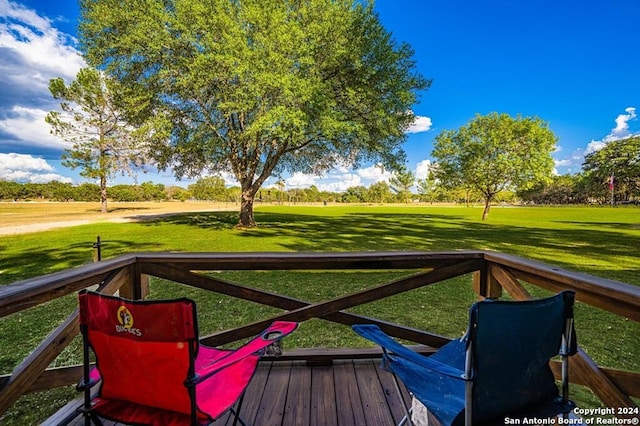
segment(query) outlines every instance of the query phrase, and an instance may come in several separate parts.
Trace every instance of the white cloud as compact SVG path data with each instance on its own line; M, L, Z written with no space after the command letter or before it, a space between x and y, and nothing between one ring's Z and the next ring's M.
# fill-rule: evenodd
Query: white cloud
M29 155L11 153L7 154L0 153L0 172L7 170L19 170L42 171L52 171L55 169L43 159L34 157Z
M367 187L374 183L381 181L389 181L392 173L377 165L354 170L342 166L331 170L322 176L300 173L295 173L291 176L284 178L286 190L298 188L298 189L307 188L314 185L321 191L338 192L342 192L351 187L359 186L363 186ZM270 179L265 185L265 187L275 187L276 179Z
M46 174L33 174L28 177L28 180L32 183L46 183L56 181L63 183L73 183L73 180L71 178L59 175L55 173L48 173Z
M324 181L320 181L315 185L320 191L337 192L337 193L346 191L348 188L352 187L361 186L361 182L356 176L354 179L349 181L349 180Z
M36 108L31 108L15 105L9 113L8 118L0 119L0 132L7 134L18 140L22 141L26 144L31 146L62 149L70 147L70 144L63 141L50 133L51 127L45 121L45 117L48 111Z
M418 133L425 132L431 129L432 123L431 118L423 116L415 116L414 121L407 130L406 133Z
M572 165L572 161L569 159L566 159L562 160L556 160L554 161L555 167L568 167Z
M285 190L307 188L314 185L321 191L338 192L342 192L351 187L360 186L370 187L371 185L381 181L388 182L393 175L393 172L386 170L380 165L373 165L365 168L353 170L345 168L337 168L332 170L321 176L300 173L296 173L291 176L284 179L285 183ZM426 178L430 169L433 165L430 160L426 159L421 161L416 165L415 172L416 179L422 179ZM275 187L275 179L268 182L264 187Z
M617 124L611 130L608 135L600 140L591 140L584 149L578 149L572 152L570 158L566 159L555 159L555 166L563 169L562 172L571 172L572 169L579 170L584 162L585 156L598 151L605 147L609 143L614 141L623 139L640 134L640 132L633 132L629 123L635 121L637 116L635 107L627 107L624 114L619 114L614 121ZM558 145L554 154L560 153L563 150Z
M366 185L379 182L384 181L388 182L391 176L392 176L392 172L385 170L382 165L374 165L369 167L357 170L356 173L358 176L367 182Z
M625 138L631 135L629 131L629 126L628 122L636 118L636 108L632 107L629 107L625 109L626 114L620 114L615 120L616 125L614 129L612 129L611 133L603 139L608 142L617 140Z
M362 178L358 175L357 171L349 172L335 169L322 176L318 176L300 173L296 173L292 176L285 179L285 189L300 188L307 188L314 185L321 191L337 192L341 192L350 187L363 185Z
M0 179L11 181L38 183L44 183L56 180L60 182L71 183L73 179L56 174L54 168L43 159L34 157L30 155L11 153L0 153Z
M600 150L606 146L607 142L601 141L591 141L587 146L585 151L585 155L595 152Z
M4 64L3 71L9 73L9 78L21 83L27 82L47 87L50 78L59 77L73 79L79 69L86 65L75 46L76 41L73 37L57 30L48 18L40 16L34 11L14 2L6 0L0 0L0 16L5 19L0 20L0 47L12 54L13 62Z
M290 177L285 180L285 184L287 188L306 188L314 185L317 178L311 175L300 173L295 173Z
M69 146L50 134L50 127L43 119L50 110L59 109L59 102L53 98L48 89L49 80L60 76L68 82L74 79L79 69L87 65L75 47L77 40L55 28L52 20L11 0L0 0L0 151L8 152L13 151L19 146L18 152L37 154L44 148L50 151L60 151Z
M635 134L630 131L629 122L635 120L637 116L635 107L627 107L625 110L626 114L619 114L615 120L616 125L609 134L599 141L593 140L588 144L585 151L585 155L598 151L605 147L607 143L627 138Z
M429 172L432 168L432 164L430 160L426 159L419 162L416 166L415 175L417 180L424 179L428 177Z

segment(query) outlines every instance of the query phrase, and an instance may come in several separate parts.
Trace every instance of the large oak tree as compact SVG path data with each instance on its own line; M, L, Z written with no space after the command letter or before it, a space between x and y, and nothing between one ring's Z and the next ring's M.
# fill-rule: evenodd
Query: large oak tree
M155 154L162 169L172 167L177 177L195 177L205 173L232 173L241 185L240 226L254 226L253 205L255 194L269 177L286 172L322 173L340 163L355 167L365 161L375 161L393 167L402 163L405 131L414 119L411 109L420 90L428 88L430 82L417 73L411 48L406 44L396 42L384 28L369 2L358 0L146 0L127 2L120 0L81 0L80 36L82 48L89 63L105 70L130 89L138 107L134 112L142 119L155 118L156 136L164 136L164 143L156 145Z
M445 130L436 136L434 148L432 154L437 161L437 177L443 186L451 188L468 188L478 191L483 195L485 203L482 219L488 218L491 203L499 192L505 189L515 190L528 188L542 181L551 180L554 164L551 154L556 149L557 137L549 128L547 123L536 117L519 117L513 118L506 114L499 114L494 112L484 116L478 115L468 123L457 130Z

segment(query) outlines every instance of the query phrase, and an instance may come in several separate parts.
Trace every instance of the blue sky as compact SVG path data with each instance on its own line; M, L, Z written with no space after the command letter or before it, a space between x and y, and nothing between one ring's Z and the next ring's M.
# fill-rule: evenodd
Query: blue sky
M640 133L640 123L636 115L640 106L640 1L514 0L457 1L453 0L377 0L376 7L382 22L398 41L406 41L413 47L420 73L434 81L432 87L420 95L420 102L413 107L417 120L407 139L408 167L422 178L428 169L434 139L441 130L457 129L475 116L495 111L512 115L537 116L546 121L560 139L554 157L559 174L579 172L585 154L600 148L610 141ZM59 106L48 92L49 78L61 77L70 82L83 62L76 49L77 4L70 0L0 0L0 179L39 182L57 180L78 183L83 181L77 172L60 166L60 156L66 143L50 135L43 115ZM339 191L354 185L367 185L390 177L372 165L357 170L337 169L324 176L293 175L284 177L289 188L298 188L314 184L321 189ZM138 182L175 183L170 172L138 175ZM193 181L183 181L177 183L185 187ZM118 182L131 182L119 177Z

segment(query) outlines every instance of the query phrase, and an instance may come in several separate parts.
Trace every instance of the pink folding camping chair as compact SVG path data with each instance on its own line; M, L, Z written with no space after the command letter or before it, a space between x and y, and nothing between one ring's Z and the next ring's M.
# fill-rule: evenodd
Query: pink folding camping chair
M101 424L100 418L131 424L160 425L208 424L230 410L239 422L244 423L238 414L245 390L256 368L260 355L264 350L295 330L297 323L276 321L258 336L236 350L215 349L199 344L195 301L187 299L160 301L133 301L82 290L79 295L80 325L84 343L84 377L78 388L85 393L85 403L82 410L86 424ZM95 353L96 368L89 370L90 349ZM96 396L92 396L92 387L100 381L100 386ZM239 399L238 409L232 408Z

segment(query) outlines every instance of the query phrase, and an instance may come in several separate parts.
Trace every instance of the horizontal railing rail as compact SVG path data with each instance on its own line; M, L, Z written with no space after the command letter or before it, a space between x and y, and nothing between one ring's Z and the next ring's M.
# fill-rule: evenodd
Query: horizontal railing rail
M483 251L456 251L450 252L285 253L140 253L127 255L23 281L0 287L0 318L23 311L91 286L97 286L97 291L135 299L144 298L148 291L148 278L152 276L279 309L282 313L228 330L202 337L204 343L215 346L230 343L256 334L274 320L288 320L301 322L316 318L347 326L358 323L375 323L393 336L417 343L427 353L445 344L450 338L426 331L352 313L349 309L467 274L472 274L474 290L479 297L500 298L506 291L514 300L525 300L531 297L523 282L552 291L574 290L579 301L640 323L640 287L567 270L505 254ZM413 270L410 275L370 288L327 300L311 302L254 288L208 275L209 271L252 271L302 270ZM25 393L72 384L78 380L81 370L78 366L48 368L51 364L78 333L78 316L76 310L9 374L0 376L0 414L4 412ZM599 367L583 350L571 360L572 382L589 386L607 407L636 406L631 397L640 397L640 373ZM335 357L358 356L356 350L316 350L302 348L289 353L292 358L309 360ZM362 356L375 356L376 352L361 348ZM551 363L555 374L560 374L557 364Z

